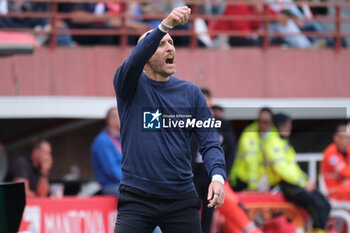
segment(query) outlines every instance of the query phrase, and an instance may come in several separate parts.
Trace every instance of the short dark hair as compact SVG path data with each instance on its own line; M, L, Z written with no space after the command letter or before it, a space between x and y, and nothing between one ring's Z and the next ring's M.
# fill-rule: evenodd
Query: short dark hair
M36 149L40 148L40 147L43 143L47 143L51 144L50 143L47 139L39 138L35 138L37 139L34 139L32 143L30 148L30 152L32 152Z
M273 121L275 126L278 128L283 125L288 121L292 121L291 120L290 116L287 115L283 113L278 113L273 116Z
M348 126L344 123L342 123L338 125L337 126L334 133L335 134L342 132L345 132L347 127Z
M211 98L211 93L209 89L205 88L201 88L201 91L204 96Z
M224 111L224 108L222 106L218 105L214 105L210 108L213 110L219 110Z
M273 114L272 110L268 107L262 107L259 112L259 116L262 112L266 112L270 114L273 119Z

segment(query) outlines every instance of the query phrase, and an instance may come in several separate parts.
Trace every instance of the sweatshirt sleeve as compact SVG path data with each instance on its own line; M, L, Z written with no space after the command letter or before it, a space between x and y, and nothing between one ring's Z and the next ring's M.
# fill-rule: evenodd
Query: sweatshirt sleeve
M122 157L121 153L117 150L107 135L104 134L97 137L91 147L92 155L92 165L95 170L100 170L109 180L113 180L115 183L119 183L121 179L122 174L121 167L121 161Z
M125 61L117 70L115 74L113 82L116 94L119 98L124 99L128 98L134 94L141 74L143 70L145 65L148 61L153 55L157 49L161 40L166 34L157 27L150 32L141 42L139 42L130 55Z
M267 144L265 148L265 154L267 158L267 161L272 168L273 168L274 172L280 176L282 180L288 183L299 186L305 188L307 183L307 178L301 170L296 163L292 163L288 162L284 150L283 144L278 141L280 140L270 140Z
M121 165L121 158L122 156L120 152L114 148L114 146L110 143L108 138L107 137L102 140L101 139L96 149L93 151L97 160L99 161L99 165L100 165L103 171L109 178L110 179L117 183L119 183L121 179L122 174Z
M258 189L260 176L259 171L259 159L260 154L259 150L258 139L255 133L249 132L243 132L239 142L239 152L242 158L242 159L246 165L246 171L245 175L247 179L247 183L249 191L250 190L256 190Z
M220 144L220 138L218 133L215 128L203 128L195 127L195 133L197 137L199 145L199 151L203 157L203 160L207 171L211 178L215 175L220 175L226 180L225 162L225 158L223 150ZM207 106L206 101L204 97L199 88L196 88L195 99L196 97L195 110L195 119L205 121L209 119L213 118L212 114Z

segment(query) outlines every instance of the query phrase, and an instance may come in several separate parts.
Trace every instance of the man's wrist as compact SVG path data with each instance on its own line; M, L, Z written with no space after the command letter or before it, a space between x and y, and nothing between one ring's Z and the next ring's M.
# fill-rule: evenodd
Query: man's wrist
M39 177L48 177L49 171L47 171L43 169L41 170L39 175L41 176Z
M212 176L212 181L218 181L223 184L225 183L225 181L222 175L216 174Z
M43 177L48 178L48 174L46 173L40 173L40 177Z
M167 33L169 33L167 32L173 28L174 27L167 24L162 21L159 25L158 27L162 32Z

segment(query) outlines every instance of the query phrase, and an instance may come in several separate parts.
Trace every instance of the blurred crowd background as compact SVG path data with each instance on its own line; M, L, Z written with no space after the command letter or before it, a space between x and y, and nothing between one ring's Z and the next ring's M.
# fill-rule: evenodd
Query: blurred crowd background
M180 46L188 46L190 42L189 34L192 30L196 31L199 46L211 48L223 48L241 46L262 46L262 32L268 30L277 35L269 37L269 43L274 46L297 48L322 48L335 46L334 34L337 30L337 17L348 17L350 13L348 5L343 5L338 9L333 1L321 0L280 0L276 1L264 0L225 1L221 0L205 1L194 1L187 3L195 9L196 18L193 22L175 27L176 30L180 30L183 35L175 37L175 45ZM55 40L58 46L113 45L121 44L121 36L117 29L129 29L128 44L133 46L137 40L137 32L148 30L159 24L163 16L169 13L172 8L187 4L182 0L160 1L127 1L89 2L85 3L68 1L58 3L27 1L12 1L2 0L0 7L0 28L13 29L32 29L40 46L49 44L52 31L59 34ZM347 21L342 21L340 32L349 33L350 27ZM345 37L341 41L342 47L348 47L349 39ZM46 16L37 13L51 13L61 16L54 19L51 14ZM90 29L86 34L76 31L83 29ZM264 17L268 17L269 21L265 24ZM106 30L99 34L99 30ZM38 14L41 18L35 18Z

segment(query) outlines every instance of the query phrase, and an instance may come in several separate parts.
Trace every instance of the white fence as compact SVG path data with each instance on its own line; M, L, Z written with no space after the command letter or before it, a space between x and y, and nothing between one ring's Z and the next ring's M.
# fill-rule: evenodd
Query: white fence
M317 169L317 162L321 161L323 157L323 154L321 153L298 153L296 157L296 161L299 162L306 162L308 165L308 173L309 179L316 183L318 178Z

